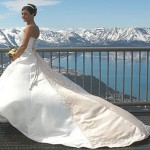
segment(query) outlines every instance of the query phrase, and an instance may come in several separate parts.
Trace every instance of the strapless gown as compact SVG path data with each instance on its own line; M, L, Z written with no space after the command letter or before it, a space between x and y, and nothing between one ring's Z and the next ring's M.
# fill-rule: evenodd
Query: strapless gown
M42 143L59 144L74 147L86 147L92 149L105 146L110 147L122 147L130 145L134 142L142 140L146 138L150 135L150 126L145 125L135 117L126 111L114 105L99 97L90 94L61 74L50 68L33 48L35 44L36 39L31 37L27 47L21 56L11 63L5 70L0 79L0 114L6 118L11 124L26 136L31 139Z

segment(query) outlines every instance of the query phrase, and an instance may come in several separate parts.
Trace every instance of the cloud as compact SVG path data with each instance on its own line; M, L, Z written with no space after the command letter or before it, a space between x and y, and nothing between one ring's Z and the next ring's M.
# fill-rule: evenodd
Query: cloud
M3 19L7 18L8 17L4 15L0 15L0 20Z
M4 2L3 1L3 5L10 10L15 11L20 11L22 7L29 3L33 4L39 7L42 6L46 6L55 5L61 2L57 0L23 0L25 1L19 0L9 0Z
M6 13L4 14L0 14L0 20L9 18L9 17L13 15L12 13Z

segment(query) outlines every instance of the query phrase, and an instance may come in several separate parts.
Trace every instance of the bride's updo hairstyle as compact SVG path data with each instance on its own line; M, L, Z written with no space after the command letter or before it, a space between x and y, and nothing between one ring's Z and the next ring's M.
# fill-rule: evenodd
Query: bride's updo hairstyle
M24 10L28 10L31 15L34 14L35 17L37 13L37 9L35 5L31 4L28 4L22 8L22 12Z

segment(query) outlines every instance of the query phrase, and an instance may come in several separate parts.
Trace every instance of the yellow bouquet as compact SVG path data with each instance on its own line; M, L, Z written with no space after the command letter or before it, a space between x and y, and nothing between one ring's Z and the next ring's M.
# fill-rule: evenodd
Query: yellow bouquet
M16 52L18 49L14 47L10 49L9 52L6 53L6 57L7 55L9 58L13 58L15 56Z

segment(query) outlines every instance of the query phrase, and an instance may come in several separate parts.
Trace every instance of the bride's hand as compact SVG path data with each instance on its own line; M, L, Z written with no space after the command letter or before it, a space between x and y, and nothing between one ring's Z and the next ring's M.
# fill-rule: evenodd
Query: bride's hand
M9 58L13 61L17 59L16 55L14 55Z

